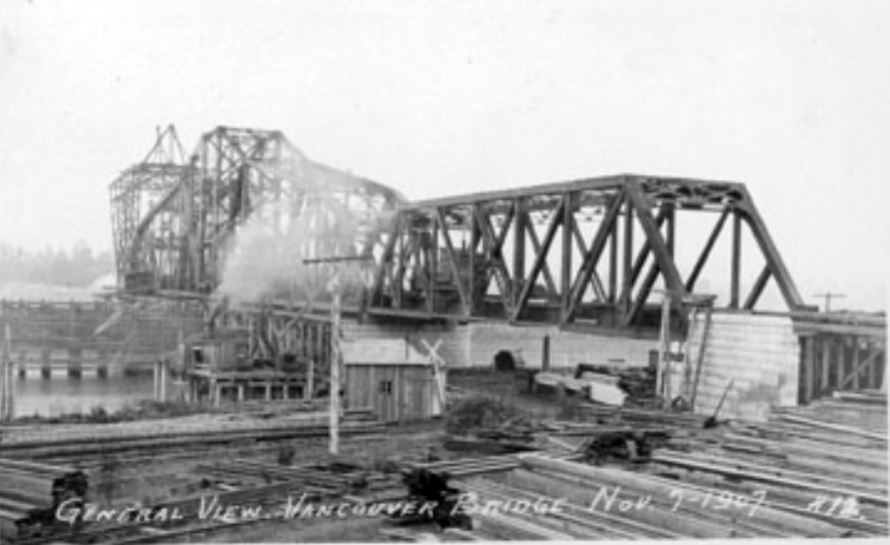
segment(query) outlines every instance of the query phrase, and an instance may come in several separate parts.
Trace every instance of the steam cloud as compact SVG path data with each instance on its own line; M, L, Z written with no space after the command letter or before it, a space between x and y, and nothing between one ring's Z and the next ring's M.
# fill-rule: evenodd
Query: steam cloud
M259 302L270 299L294 298L301 300L324 292L332 271L331 265L306 265L301 261L306 258L356 255L355 239L358 225L355 217L339 202L329 197L315 196L296 209L289 203L276 203L254 212L230 237L222 267L218 295L226 296L231 303ZM357 264L340 264L340 287L346 291L361 289L364 283Z

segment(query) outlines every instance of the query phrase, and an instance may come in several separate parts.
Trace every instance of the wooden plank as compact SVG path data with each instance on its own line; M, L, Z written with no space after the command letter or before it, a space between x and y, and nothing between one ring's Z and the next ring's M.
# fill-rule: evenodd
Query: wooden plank
M594 539L606 537L601 533L594 530L579 517L570 517L561 508L560 512L541 514L534 513L531 517L527 514L511 513L515 517L528 517L532 519L536 525L559 532L571 534L572 539L582 538L587 539ZM458 488L469 490L478 494L482 503L490 498L506 503L523 499L521 491L501 486L491 481L477 479L469 482L461 482ZM536 498L527 497L528 504L533 505Z
M839 496L853 496L878 505L887 506L889 501L886 495L864 493L863 491L843 486L837 486L792 478L778 477L772 474L754 470L738 469L727 464L697 461L688 457L676 454L663 452L657 452L652 455L652 461L709 472L717 473L727 476L778 484L803 489L807 489Z
M555 477L561 473L563 479L585 487L591 496L604 486L613 488L619 485L625 494L652 495L652 509L633 510L620 514L622 518L632 517L678 533L686 537L708 537L727 536L743 533L744 520L737 517L730 522L719 523L713 518L720 515L692 502L681 502L681 509L673 509L678 495L692 497L707 491L694 485L651 475L637 473L615 468L608 468L550 459L539 456L523 456L523 462L541 465L542 470ZM794 529L795 535L818 536L841 536L840 529L786 513L782 513L763 505L757 508L758 522L767 521L781 529L788 528Z
M799 528L804 531L804 535L826 538L830 535L837 536L847 533L842 527L859 529L869 535L886 535L888 527L872 521L884 519L885 513L875 517L871 506L860 505L860 512L871 517L869 521L840 519L827 514L809 511L806 508L816 499L812 492L772 485L760 482L727 480L720 475L695 471L659 464L652 464L652 468L658 475L662 475L712 489L720 489L742 494L765 493L767 498L764 504L765 509L758 511L758 518L764 522L793 532L792 537L801 535Z
M730 455L724 452L717 453L697 452L683 452L684 457L708 463L722 464L739 469L750 470L774 475L781 478L792 478L807 481L817 482L821 484L842 487L846 486L855 487L872 494L886 494L886 483L882 484L873 478L875 474L871 473L872 480L858 482L849 478L835 477L830 471L817 473L783 466L775 463L770 465L764 464L763 457L757 457L753 460L741 457L734 453Z
M779 418L793 423L804 424L816 427L878 440L887 442L887 434L876 433L851 426L847 426L795 415L783 414Z
M552 515L557 518L565 520L585 528L583 537L587 539L635 539L647 537L646 533L626 528L622 528L610 521L594 516L584 507L566 500L562 505L566 508ZM472 487L478 482L484 482L485 490L496 492L515 500L523 500L533 503L539 499L540 495L527 490L489 479L477 479L465 486ZM510 475L512 479L516 475Z
M599 509L589 510L589 503L595 495L596 491L584 485L581 481L569 482L562 479L557 479L524 469L518 469L504 476L508 483L522 489L533 491L537 494L543 494L553 497L566 498L570 506L575 505L578 511L583 512L585 517L595 521L604 521L611 529L643 538L681 538L687 534L632 517L627 517Z

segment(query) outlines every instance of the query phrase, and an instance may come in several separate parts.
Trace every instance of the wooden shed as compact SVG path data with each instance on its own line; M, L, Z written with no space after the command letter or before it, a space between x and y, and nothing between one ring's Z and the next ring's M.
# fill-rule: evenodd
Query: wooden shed
M376 339L342 343L346 375L345 386L346 407L352 409L371 408L383 422L407 422L423 420L441 415L445 386L444 370L440 369L430 358L420 353L404 340Z

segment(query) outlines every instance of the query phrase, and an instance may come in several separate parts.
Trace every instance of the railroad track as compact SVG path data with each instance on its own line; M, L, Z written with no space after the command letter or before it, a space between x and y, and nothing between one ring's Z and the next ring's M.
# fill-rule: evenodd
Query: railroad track
M253 430L215 431L181 433L131 437L105 437L58 441L54 440L13 443L0 445L0 457L39 460L51 460L77 459L116 454L148 455L180 448L192 449L198 446L205 449L210 446L236 444L251 444L301 438L323 437L328 435L328 427L324 425L301 425L290 428L258 429ZM377 422L347 422L340 426L340 434L344 436L379 434L386 430L385 426Z

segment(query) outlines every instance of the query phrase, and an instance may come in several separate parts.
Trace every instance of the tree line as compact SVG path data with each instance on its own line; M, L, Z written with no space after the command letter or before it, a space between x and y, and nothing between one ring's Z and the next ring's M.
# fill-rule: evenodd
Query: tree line
M94 252L88 244L82 241L77 242L70 249L46 247L39 251L31 251L0 241L0 285L11 283L34 283L84 287L89 285L101 276L114 270L113 253L109 251Z

